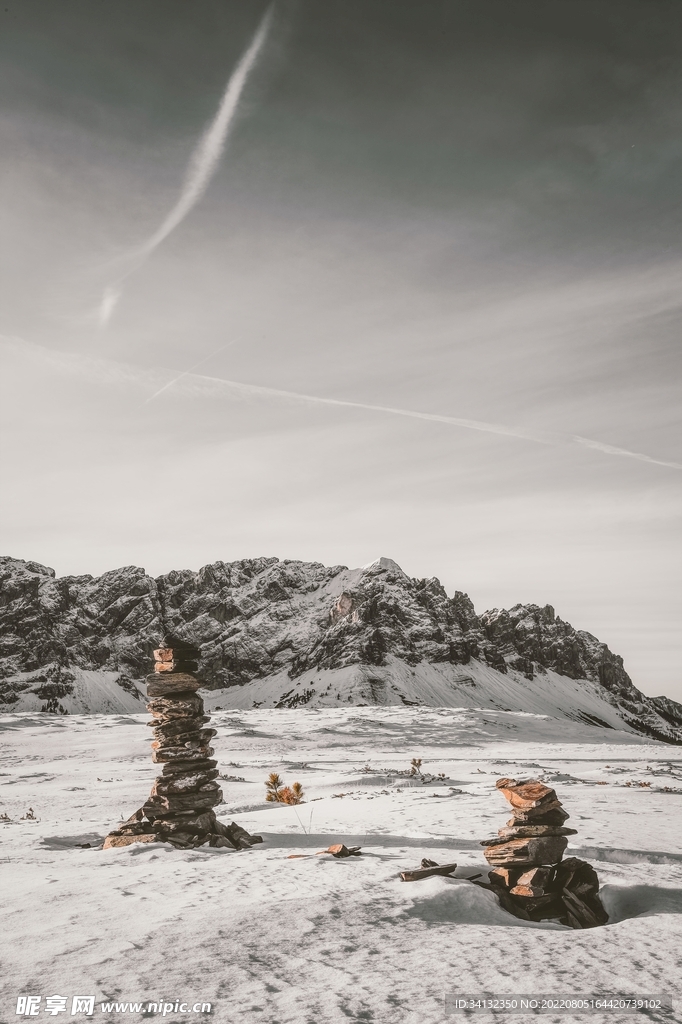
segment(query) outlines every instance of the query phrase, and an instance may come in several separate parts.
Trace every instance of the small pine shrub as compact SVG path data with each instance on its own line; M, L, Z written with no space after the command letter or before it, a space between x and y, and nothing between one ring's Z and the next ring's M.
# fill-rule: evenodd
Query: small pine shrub
M276 773L271 773L265 784L266 788L266 800L270 802L278 802L290 805L297 805L303 802L304 791L301 783L295 782L290 786L286 786L280 776Z
M420 775L420 777L422 773L421 771L422 759L418 758L413 758L411 762L410 775Z
M284 786L283 781L277 773L271 773L268 778L265 784L266 788L266 800L270 802L281 802L281 791Z
M285 787L281 793L281 802L291 805L297 805L303 803L303 786L298 782L294 782L291 787Z

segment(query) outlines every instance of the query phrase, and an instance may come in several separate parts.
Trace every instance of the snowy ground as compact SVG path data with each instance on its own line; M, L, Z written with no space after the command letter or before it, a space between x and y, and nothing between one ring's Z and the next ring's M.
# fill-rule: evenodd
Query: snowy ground
M14 1020L17 995L68 996L67 1019L73 994L96 995L95 1020L140 1020L141 1014L101 1012L101 1001L210 1001L217 1021L317 1024L352 1021L428 1024L443 1020L445 994L682 994L682 750L661 744L632 743L632 736L534 716L495 711L351 707L341 710L267 710L214 713L225 802L217 814L264 836L265 844L243 853L203 849L183 853L161 844L105 851L75 845L98 842L111 826L142 804L154 776L145 715L55 716L29 713L1 716L0 811L12 820L0 825L2 879L0 1021ZM491 894L461 878L402 883L397 874L426 856L441 862L458 861L458 876L486 870L478 840L493 834L509 817L507 804L493 787L501 775L540 777L555 786L578 831L567 850L596 864L611 922L603 928L578 933L554 924L531 925L504 914ZM264 779L272 771L304 784L307 803L297 808L264 803ZM363 856L342 861L314 853L337 841L363 846ZM422 770L447 777L426 786L404 774L412 757L422 757ZM198 1021L201 1014L170 1013L168 1020ZM640 1020L612 1012L592 1020ZM546 1015L544 1021L588 1018ZM21 818L31 807L37 820Z

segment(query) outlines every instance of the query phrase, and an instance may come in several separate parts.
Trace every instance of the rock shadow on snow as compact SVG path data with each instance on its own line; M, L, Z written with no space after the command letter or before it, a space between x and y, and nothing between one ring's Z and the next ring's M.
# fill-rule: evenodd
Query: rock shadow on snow
M494 894L464 880L433 880L428 887L437 887L437 891L416 897L412 907L403 911L405 917L420 920L429 925L450 925L454 924L512 928L537 928L547 930L568 930L554 921L533 922L522 920L511 915L501 908Z
M502 909L493 893L461 880L434 880L429 885L432 891L416 897L413 906L403 912L405 917L414 918L433 925L465 924L498 927L526 927L567 931L573 931L553 921L531 922L515 918ZM644 885L624 886L607 883L600 891L600 897L609 915L609 922L603 927L610 927L629 919L666 914L682 914L682 889Z
M647 851L597 847L573 847L570 853L583 857L602 862L627 865L636 864L651 864L677 866L682 863L682 854L660 851Z
M607 883L600 891L600 896L609 916L609 926L629 919L664 914L682 914L682 888L670 888L643 884L628 886Z
M97 833L83 833L83 834L67 836L57 836L43 837L40 844L52 850L64 850L76 848L98 848L103 844L104 836Z
M479 843L474 840L453 839L449 837L409 837L378 833L360 833L318 832L314 833L294 831L286 833L262 831L263 838L269 849L310 848L319 849L332 843L344 842L347 846L360 844L363 848L363 852L377 854L378 850L395 848L400 849L424 849L451 850L454 855L467 851L479 853ZM469 870L478 872L482 870L478 856L476 862L466 866ZM302 818L303 824L306 825L306 819ZM263 805L256 805L259 810Z

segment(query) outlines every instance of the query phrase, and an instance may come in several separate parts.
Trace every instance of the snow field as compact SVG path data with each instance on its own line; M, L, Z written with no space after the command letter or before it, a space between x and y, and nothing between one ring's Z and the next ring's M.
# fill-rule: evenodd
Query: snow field
M0 767L0 811L11 820L0 825L2 896L0 1021L14 1019L17 994L94 994L100 999L211 1001L216 1021L314 1024L349 1020L398 1023L442 1021L444 993L580 995L679 993L682 976L682 761L677 747L632 741L632 736L527 714L449 709L349 707L345 709L215 712L217 755L225 799L217 814L265 837L264 845L239 853L221 850L176 851L162 844L105 851L78 848L77 843L97 843L120 818L129 816L145 799L157 770L151 760L146 715L53 716L40 713L0 717L4 753ZM585 856L597 867L611 921L605 928L575 933L554 923L528 924L506 915L492 895L464 878L487 868L478 841L491 835L509 818L508 806L493 786L500 775L537 776L555 787L579 834L570 838L567 855ZM297 808L265 803L265 779L271 771L303 784L307 802ZM424 855L440 862L458 861L457 877L401 883L398 871L418 865ZM315 854L334 841L363 847L363 856L343 861ZM407 774L412 756L423 758L422 771L446 777L425 785ZM31 806L37 820L21 820ZM99 1020L123 1018L98 1012Z

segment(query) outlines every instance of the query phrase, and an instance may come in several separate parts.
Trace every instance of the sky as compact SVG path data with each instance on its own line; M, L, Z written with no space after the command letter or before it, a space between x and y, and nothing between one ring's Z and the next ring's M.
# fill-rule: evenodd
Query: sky
M606 641L644 692L682 698L682 468L680 376L682 89L682 7L663 0L418 0L276 0L271 10L259 0L67 0L5 0L0 6L0 355L2 359L2 500L0 546L4 553L49 564L60 574L102 573L119 565L140 564L153 573L263 555L356 566L388 555L414 577L437 576L449 592L467 591L479 612L520 602L551 603L562 618ZM252 59L239 88L227 136L198 171L228 84L250 46Z

